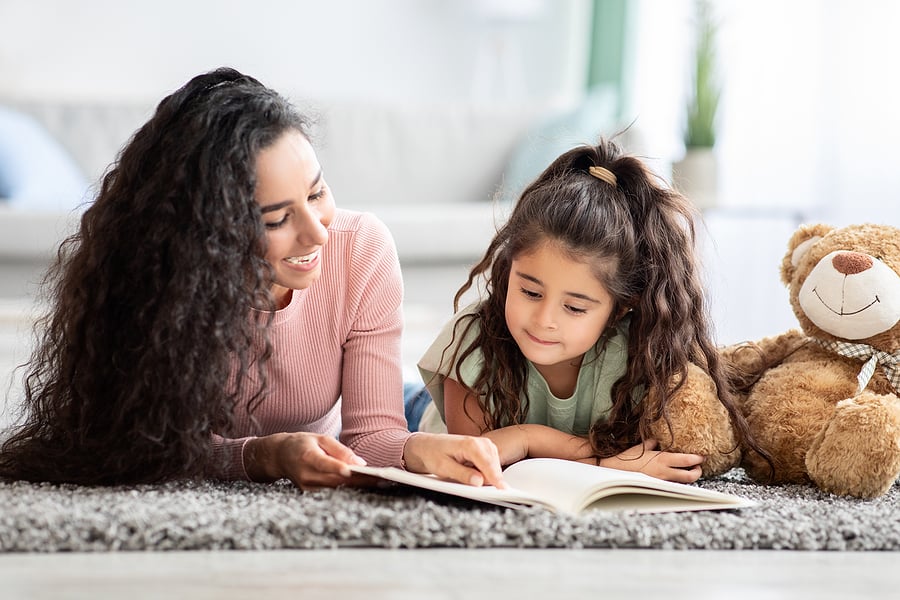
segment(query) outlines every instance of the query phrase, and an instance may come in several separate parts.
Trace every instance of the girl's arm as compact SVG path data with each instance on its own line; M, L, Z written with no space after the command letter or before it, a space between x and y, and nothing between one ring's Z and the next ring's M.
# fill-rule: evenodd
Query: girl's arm
M647 440L642 443L626 450L615 456L598 460L592 458L590 462L606 467L639 472L662 479L682 483L694 483L702 474L701 465L704 460L703 456L694 454L666 452L655 450L658 444L657 440Z
M483 411L475 398L466 392L457 381L447 378L444 382L444 407L448 432L483 436L492 440L497 447L501 464L506 465L528 457L562 458L621 470L641 472L665 480L683 483L692 483L700 477L704 457L700 455L657 451L656 440L648 440L614 456L598 460L594 457L590 443L586 438L565 433L547 426L534 424L515 425L482 432L486 427L486 419Z
M510 426L487 431L487 421L484 413L474 396L468 394L458 382L447 377L444 382L444 409L446 422L449 433L488 437L497 445L501 464L505 465L529 457L561 458L569 460L586 460L591 458L592 454L590 445L586 438L566 433L544 425L528 424Z

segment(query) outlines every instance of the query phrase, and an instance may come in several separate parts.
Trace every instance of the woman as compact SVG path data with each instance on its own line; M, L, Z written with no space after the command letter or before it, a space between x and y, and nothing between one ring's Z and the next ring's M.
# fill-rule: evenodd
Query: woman
M264 481L287 478L300 487L358 483L348 469L354 463L401 466L470 483L502 485L496 449L490 441L473 437L408 433L403 415L400 352L402 283L394 245L385 227L372 216L337 209L305 130L306 124L287 101L251 77L225 67L196 77L161 102L151 120L136 132L104 179L96 201L84 214L79 231L64 242L48 276L51 311L40 325L40 338L25 379L25 420L0 451L0 477L93 484L137 483L204 474Z

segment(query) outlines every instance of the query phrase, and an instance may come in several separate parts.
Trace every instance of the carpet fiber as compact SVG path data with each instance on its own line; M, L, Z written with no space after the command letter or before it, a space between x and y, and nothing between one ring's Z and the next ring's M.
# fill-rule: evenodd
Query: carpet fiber
M221 549L262 549L356 547L591 547L616 548L860 550L900 550L900 486L895 485L885 496L867 501L835 497L805 485L760 486L750 482L739 468L722 476L699 484L704 487L757 500L757 507L735 510L647 515L590 513L580 517L559 516L540 509L511 510L404 488L385 490L338 489L303 492L284 482L269 485L238 482L180 481L160 485L99 488L0 481L0 551L19 552Z

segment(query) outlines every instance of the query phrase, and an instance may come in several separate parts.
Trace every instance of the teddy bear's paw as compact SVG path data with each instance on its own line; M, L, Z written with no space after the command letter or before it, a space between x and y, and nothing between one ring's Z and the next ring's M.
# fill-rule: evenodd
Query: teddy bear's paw
M806 466L812 481L822 489L835 494L865 498L872 498L884 494L896 480L900 471L900 402L896 396L864 392L858 396L838 402L831 419L814 440L806 456Z
M735 448L729 452L725 452L715 451L705 455L704 463L701 466L703 477L713 477L724 473L740 464L742 455L740 449Z
M659 449L670 452L697 454L705 457L702 467L703 477L709 477L719 475L739 465L741 460L741 451L726 414L713 416L708 414L706 419L697 419L686 422L682 420L674 420L671 430L665 420L661 420L651 425L651 434L659 443Z
M728 412L717 396L714 383L708 374L695 364L689 364L687 372L687 377L668 405L667 418L662 418L650 425L650 433L659 443L659 449L663 451L697 454L706 457L701 469L706 477L721 474L740 463L741 451Z

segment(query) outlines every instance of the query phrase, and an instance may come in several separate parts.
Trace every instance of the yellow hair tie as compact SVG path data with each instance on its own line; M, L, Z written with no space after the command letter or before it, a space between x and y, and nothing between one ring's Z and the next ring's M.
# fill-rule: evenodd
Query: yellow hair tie
M617 179L614 173L604 167L598 166L591 166L588 170L591 175L606 182L615 187L617 183Z

